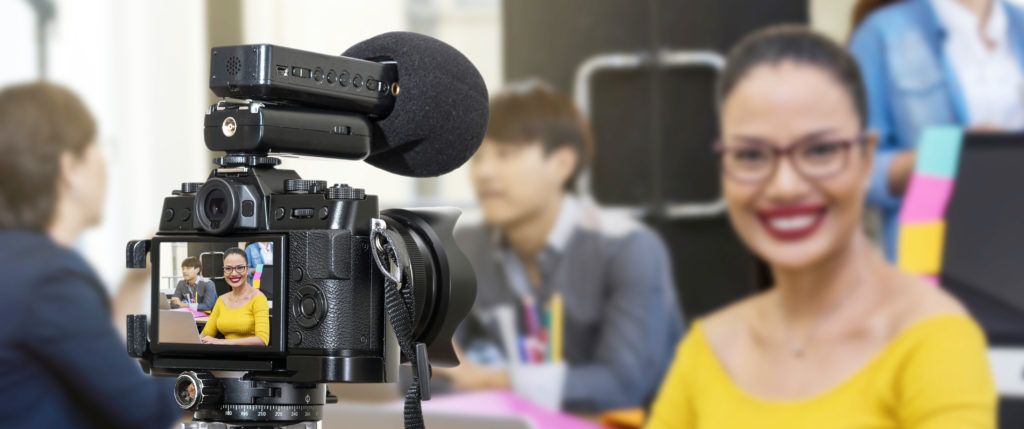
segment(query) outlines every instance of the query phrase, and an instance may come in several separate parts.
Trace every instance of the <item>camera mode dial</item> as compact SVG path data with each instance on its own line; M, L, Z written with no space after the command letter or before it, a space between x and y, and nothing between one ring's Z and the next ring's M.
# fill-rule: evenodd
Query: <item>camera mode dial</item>
M353 188L345 184L335 184L335 185L327 189L327 197L330 199L365 199L365 190L361 188Z
M322 193L327 187L327 182L322 180L287 179L285 182L285 189L288 194L309 194Z
M180 193L185 194L195 194L203 184L202 182L183 182L180 189Z

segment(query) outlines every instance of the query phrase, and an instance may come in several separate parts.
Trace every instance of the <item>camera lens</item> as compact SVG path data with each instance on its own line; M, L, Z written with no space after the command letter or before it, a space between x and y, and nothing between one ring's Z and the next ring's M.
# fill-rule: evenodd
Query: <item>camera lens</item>
M221 178L214 178L205 183L196 195L194 211L200 228L212 234L222 234L230 232L235 223L238 214L239 198L231 184Z
M391 209L382 211L381 216L398 234L402 240L396 245L404 247L411 266L408 275L411 279L415 300L413 335L416 341L427 344L431 364L438 367L456 366L458 362L452 343L452 337L460 322L468 315L476 296L476 283L475 274L468 260L455 243L453 232L456 221L461 213L457 208L420 208L416 209Z

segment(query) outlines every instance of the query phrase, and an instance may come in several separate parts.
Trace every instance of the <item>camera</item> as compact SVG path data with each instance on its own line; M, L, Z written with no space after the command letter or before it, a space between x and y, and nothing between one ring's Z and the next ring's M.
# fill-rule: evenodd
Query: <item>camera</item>
M223 98L206 111L203 136L209 149L224 152L205 182L186 182L164 199L157 236L127 243L126 258L128 268L152 268L151 313L128 317L128 351L150 374L177 377L173 393L181 408L194 412L194 427L318 427L323 405L334 401L324 382L384 383L396 381L399 363L412 363L415 380L406 401L429 399L430 365L453 366L458 364L451 337L474 303L476 288L472 267L454 242L453 231L460 212L454 208L380 209L377 196L357 187L301 178L295 171L280 169L279 153L359 160L375 154L382 144L398 147L386 122L389 116L409 116L399 92L406 80L418 86L423 79L414 66L402 68L402 48L409 44L429 44L434 54L455 55L477 75L462 77L478 83L486 103L486 91L474 67L453 48L431 38L411 33L390 33L363 42L361 46L397 51L396 58L361 58L325 55L270 45L244 45L214 48L211 53L210 89ZM473 126L482 131L487 114ZM461 138L477 139L478 133Z

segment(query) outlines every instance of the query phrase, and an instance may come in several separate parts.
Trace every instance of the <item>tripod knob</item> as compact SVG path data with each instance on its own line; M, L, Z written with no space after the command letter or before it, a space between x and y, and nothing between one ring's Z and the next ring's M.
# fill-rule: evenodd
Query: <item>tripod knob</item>
M180 407L185 410L193 410L206 403L215 403L219 400L223 393L222 387L216 377L209 373L204 371L197 372L191 371L187 371L180 374L175 382L174 389L174 395L177 402Z

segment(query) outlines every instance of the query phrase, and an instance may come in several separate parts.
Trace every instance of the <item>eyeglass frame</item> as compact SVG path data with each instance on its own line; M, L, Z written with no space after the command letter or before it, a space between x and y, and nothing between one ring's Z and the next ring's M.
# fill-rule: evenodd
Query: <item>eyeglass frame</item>
M229 274L237 272L238 273L247 273L249 266L247 265L240 265L236 266L222 266L222 270L225 274Z
M728 177L741 183L750 184L763 184L775 175L782 159L786 159L800 176L810 180L824 180L839 175L847 169L850 157L848 155L843 158L843 165L834 172L826 175L810 175L803 171L797 162L793 162L792 154L805 147L814 144L821 144L822 141L809 140L799 141L782 148L769 143L756 143L749 146L768 147L775 158L772 167L762 178L755 180L745 179L729 173L728 169L724 166L725 161L724 157L730 149L726 146L722 140L718 139L713 145L713 152L719 156L723 173ZM853 146L870 143L872 134L867 132L861 132L856 137L848 138L838 138L828 142L841 144L844 154L848 154Z

